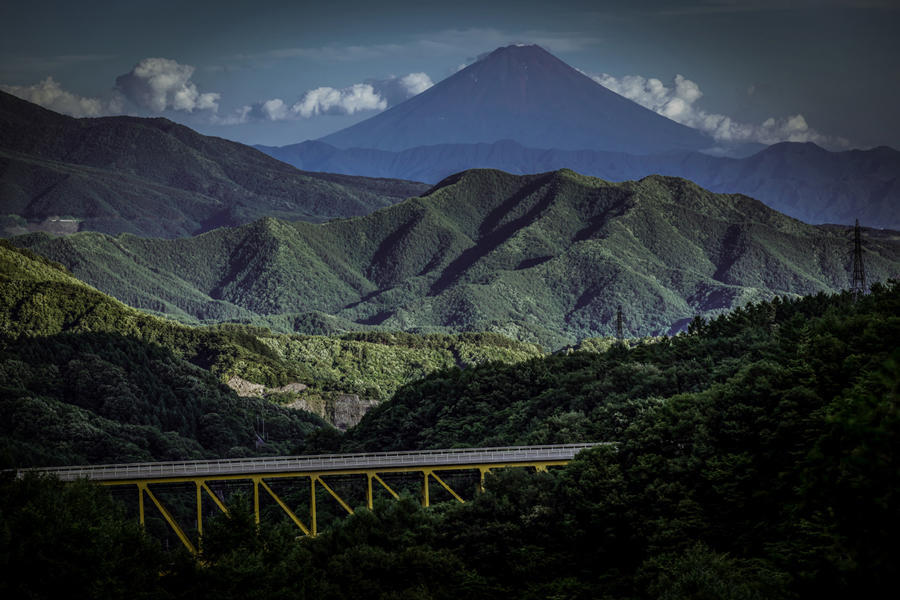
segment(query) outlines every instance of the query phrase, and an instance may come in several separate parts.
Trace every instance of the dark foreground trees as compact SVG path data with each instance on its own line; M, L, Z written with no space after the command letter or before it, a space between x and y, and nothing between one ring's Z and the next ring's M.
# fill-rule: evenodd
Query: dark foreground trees
M255 526L247 508L240 505L207 527L201 563L163 552L128 523L109 516L114 508L95 489L28 480L2 484L0 551L7 586L34 585L35 596L45 595L44 580L30 574L22 556L37 555L40 572L57 571L85 596L138 587L162 597L221 598L788 598L896 596L895 568L900 562L898 539L900 349L900 288L892 282L855 303L846 296L823 296L752 306L710 323L698 323L691 335L630 349L619 347L598 355L576 353L517 365L442 372L406 388L349 435L346 444L421 447L459 435L465 443L513 442L553 433L559 442L606 432L619 443L581 454L566 467L539 474L513 468L488 478L487 491L464 504L443 504L424 510L408 497L338 520L318 538L295 538L299 531L286 525ZM499 410L518 426L487 427ZM76 495L64 508L54 504L62 494ZM403 427L402 415L421 429Z

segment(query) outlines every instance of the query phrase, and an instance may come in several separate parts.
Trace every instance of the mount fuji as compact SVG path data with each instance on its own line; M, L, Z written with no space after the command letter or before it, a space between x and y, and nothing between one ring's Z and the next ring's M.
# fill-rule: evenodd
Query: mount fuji
M256 147L273 157L303 170L373 177L386 177L435 183L452 174L471 168L493 168L516 174L540 173L563 168L617 182L657 174L685 177L715 192L748 194L783 213L809 223L853 223L856 218L870 226L900 230L900 152L887 147L831 153L811 143L786 142L769 147L757 145L749 157L731 158L703 153L718 144L706 134L663 117L603 87L538 46L505 46L412 98L362 122L319 139L280 147Z
M648 154L705 149L713 145L713 140L700 132L661 116L607 89L537 45L503 47L412 98L362 122L325 137L320 140L338 148L365 148L398 151L420 146L439 144L491 143L500 140L512 140L524 146L568 150L595 150Z

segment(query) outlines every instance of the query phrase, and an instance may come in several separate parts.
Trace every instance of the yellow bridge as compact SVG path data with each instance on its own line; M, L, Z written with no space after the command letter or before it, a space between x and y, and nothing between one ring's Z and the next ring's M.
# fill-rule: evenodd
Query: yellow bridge
M373 505L373 481L397 499L400 495L381 477L390 474L416 474L422 481L422 506L430 506L429 484L433 480L459 502L466 501L437 473L452 471L470 471L479 476L479 489L483 491L485 475L493 469L513 467L531 467L541 471L550 466L563 465L572 459L578 452L601 444L552 445L327 455L275 457L194 461L120 464L47 468L30 470L54 475L64 481L88 479L106 486L137 486L140 523L145 525L145 498L149 499L184 545L194 554L198 549L171 513L151 490L152 485L178 483L193 483L195 487L197 534L203 536L203 499L206 494L223 513L229 513L225 503L210 487L210 483L243 480L252 482L254 512L256 523L260 522L260 489L268 494L305 535L317 535L316 495L317 486L322 488L349 514L355 511L333 488L325 478L339 476L365 476L366 505L370 510ZM309 524L304 523L273 489L274 480L301 479L309 480Z

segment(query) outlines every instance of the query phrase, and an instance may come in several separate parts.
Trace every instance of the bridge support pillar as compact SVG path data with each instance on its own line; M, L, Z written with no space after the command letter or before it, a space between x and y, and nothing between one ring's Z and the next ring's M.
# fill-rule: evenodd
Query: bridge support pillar
M143 487L138 483L139 505L139 520L142 527L145 525L145 521L144 498Z
M479 491L482 494L485 490L485 478L486 474L491 472L489 468L483 467L478 468L480 472Z
M369 510L373 510L373 494L372 477L372 473L366 473L367 481L367 496L366 494L367 507Z
M429 489L429 471L424 471L424 476L422 492L422 506L426 507L430 506Z
M202 499L202 492L201 481L195 481L196 487L196 499L197 521L197 528L198 534L202 537L203 532Z
M259 497L259 484L260 478L256 477L252 478L253 486L253 496L254 510L255 522L257 526L260 524Z
M316 500L316 476L310 476L310 504L311 536L315 537L317 534Z

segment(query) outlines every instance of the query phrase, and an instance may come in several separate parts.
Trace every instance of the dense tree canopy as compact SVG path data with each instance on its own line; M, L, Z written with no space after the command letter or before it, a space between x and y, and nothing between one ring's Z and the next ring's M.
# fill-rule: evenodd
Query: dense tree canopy
M520 469L499 471L487 479L487 491L464 504L450 503L423 509L410 497L384 503L336 522L317 538L295 539L296 529L281 525L254 526L248 508L238 503L228 517L211 524L203 548L207 561L196 565L169 557L147 562L149 571L167 573L154 584L173 597L360 598L793 598L870 595L896 589L898 488L898 393L900 389L900 287L892 281L855 302L848 294L757 304L709 322L696 321L688 335L595 353L579 351L511 366L494 364L467 371L447 370L407 386L342 440L346 448L435 446L453 439L472 445L534 441L615 440L618 444L584 452L566 467L536 474ZM29 501L22 482L9 482L3 490L3 509L14 512ZM16 556L24 540L4 533L2 556ZM402 411L417 427L404 428L394 412ZM70 518L91 520L89 510ZM504 420L515 419L516 427L501 427Z

